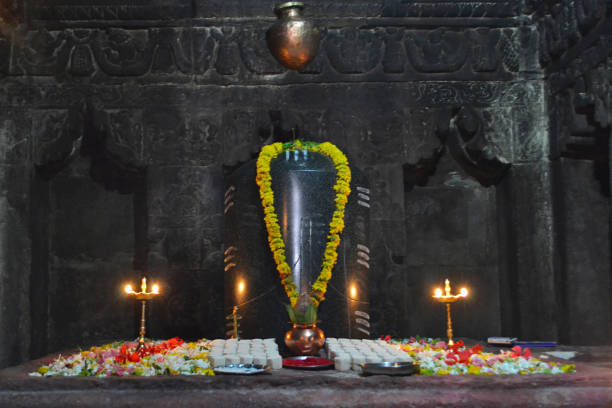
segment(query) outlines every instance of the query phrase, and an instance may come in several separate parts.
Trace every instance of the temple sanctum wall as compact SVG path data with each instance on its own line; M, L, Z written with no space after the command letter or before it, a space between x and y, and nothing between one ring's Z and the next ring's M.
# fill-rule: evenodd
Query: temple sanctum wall
M499 335L576 344L603 344L612 336L612 278L610 263L610 124L612 120L612 3L606 0L372 1L343 0L306 2L305 12L323 32L316 59L303 72L288 71L276 62L266 47L265 32L274 21L273 2L260 0L163 0L119 2L111 0L15 0L0 8L0 215L0 366L14 365L59 350L132 337L139 309L121 293L121 284L138 279L141 270L162 283L165 295L151 304L150 337L215 338L224 337L224 198L226 177L256 156L264 142L287 140L294 131L301 140L332 141L368 179L370 188L370 319L372 336L444 336L444 315L430 292L445 279L470 286L472 296L454 309L455 332L476 339Z

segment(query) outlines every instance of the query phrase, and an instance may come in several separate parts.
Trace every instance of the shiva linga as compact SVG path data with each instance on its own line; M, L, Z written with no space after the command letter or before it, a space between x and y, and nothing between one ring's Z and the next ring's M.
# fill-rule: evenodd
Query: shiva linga
M144 347L145 340L146 326L146 303L160 293L159 290L160 290L159 285L155 284L152 286L152 290L149 293L147 290L147 279L143 277L141 283L141 292L135 292L130 284L127 284L124 289L127 294L134 296L134 298L142 302L141 313L141 321L137 351Z
M451 303L455 302L461 299L466 298L468 294L468 290L465 288L461 288L459 294L453 295L451 293L451 289L450 282L446 278L445 283L444 295L440 288L436 288L434 294L433 298L437 300L442 303L446 303L447 315L447 329L448 345L454 345L453 338L452 324L451 313Z

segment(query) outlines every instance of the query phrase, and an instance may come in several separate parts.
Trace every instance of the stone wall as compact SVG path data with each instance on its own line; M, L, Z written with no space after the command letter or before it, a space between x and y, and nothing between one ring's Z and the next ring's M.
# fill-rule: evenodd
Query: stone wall
M568 320L563 317L571 307L568 276L581 274L580 256L563 258L574 238L579 225L562 224L561 196L571 198L560 175L558 117L567 118L554 101L566 94L559 75L569 63L545 46L555 38L547 13L555 4L497 0L485 2L312 0L305 10L324 31L319 56L302 72L288 72L275 62L265 46L265 30L273 21L273 2L155 0L120 5L113 0L49 1L22 0L10 11L18 28L0 40L0 131L3 175L0 234L2 240L0 308L0 365L6 365L62 348L135 335L136 309L117 292L127 279L137 282L142 272L161 282L165 295L152 305L152 336L214 337L223 335L222 291L223 194L224 174L254 157L264 142L282 139L292 127L301 139L334 142L368 175L372 189L372 317L374 334L444 336L444 310L428 298L445 277L473 288L472 297L456 310L456 334L477 338L503 334L535 339L584 340L566 333L579 332L584 308ZM589 167L581 166L571 185L588 189L593 183L579 183ZM604 199L591 192L601 217ZM583 88L601 89L599 83L583 81ZM596 333L598 321L584 328ZM590 242L608 235L602 230ZM598 258L605 262L608 246Z
M568 343L599 344L608 342L612 333L612 302L609 297L612 292L612 276L610 269L610 133L612 118L612 1L542 1L534 10L540 37L540 60L545 74L551 126L551 157L554 163L556 223L554 227L558 242L557 278L558 308L557 316L561 340Z

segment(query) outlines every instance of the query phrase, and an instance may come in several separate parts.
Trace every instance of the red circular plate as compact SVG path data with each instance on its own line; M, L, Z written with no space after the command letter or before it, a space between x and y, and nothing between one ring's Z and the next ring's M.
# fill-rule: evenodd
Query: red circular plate
M297 357L292 357L283 359L283 367L289 368L300 369L320 369L333 367L334 363L330 360L325 358L306 356L301 356Z

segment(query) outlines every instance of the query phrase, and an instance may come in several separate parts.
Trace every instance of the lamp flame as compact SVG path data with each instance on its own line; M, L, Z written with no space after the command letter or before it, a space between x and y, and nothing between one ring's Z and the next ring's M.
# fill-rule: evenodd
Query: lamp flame
M355 285L353 283L350 288L350 294L353 299L357 298L357 289Z
M134 292L132 286L130 284L126 284L124 289L125 293L130 294L132 294Z
M158 284L154 284L152 287L152 293L155 294L159 294L159 291L160 289Z
M461 288L460 291L460 296L465 297L467 297L468 293L468 292L467 288Z
M243 294L245 289L245 285L244 281L241 280L238 284L237 289L239 294Z
M442 296L442 290L440 288L436 288L435 290L434 297L436 297L437 298Z
M141 292L146 292L147 290L147 279L143 277L141 283Z

